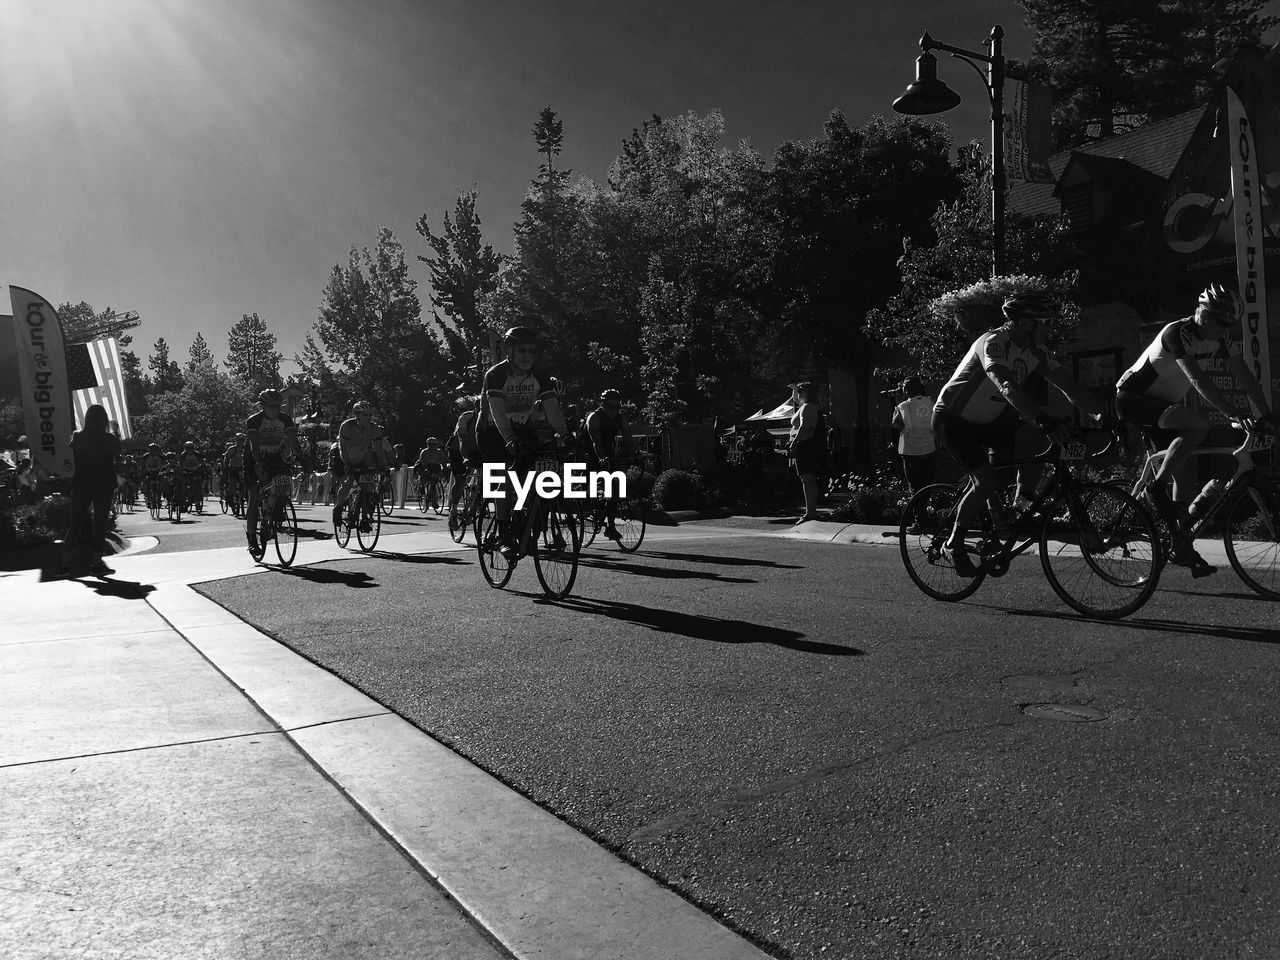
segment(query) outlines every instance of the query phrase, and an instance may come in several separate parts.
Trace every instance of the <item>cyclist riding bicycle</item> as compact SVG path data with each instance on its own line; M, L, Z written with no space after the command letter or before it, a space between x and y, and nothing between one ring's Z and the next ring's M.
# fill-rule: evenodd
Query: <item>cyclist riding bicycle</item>
M536 453L537 437L534 415L535 407L541 400L541 411L558 438L563 438L566 429L553 383L547 376L535 370L539 349L539 335L528 326L513 326L503 334L506 358L490 368L484 376L485 402L477 430L477 439L483 461L524 473L531 471ZM509 525L514 497L503 496L496 501L496 515L503 538L502 554L509 560L518 554L515 536Z
M1237 292L1215 282L1201 292L1194 315L1166 324L1137 360L1118 380L1116 405L1119 418L1140 428L1152 442L1168 452L1147 489L1170 528L1179 532L1175 537L1175 561L1188 565L1197 577L1214 571L1196 552L1184 535L1188 520L1185 507L1197 489L1185 466L1208 434L1209 422L1205 415L1184 405L1184 399L1193 385L1202 398L1229 418L1248 422L1252 412L1272 427L1280 423L1243 356L1236 329L1243 313L1243 304ZM1207 355L1223 360L1245 390L1253 412L1240 411L1219 389L1196 357Z
M282 400L280 391L266 388L259 395L261 410L247 419L243 452L244 474L247 488L246 521L247 538L251 552L256 553L259 548L257 540L259 497L259 485L278 475L290 473L287 458L296 460L301 454L296 427L291 418L281 412Z
M609 388L601 394L599 406L588 414L584 424L586 437L584 447L589 468L593 471L610 468L616 446L620 446L623 456L630 457L633 451L628 423L621 409L621 395L617 390ZM603 534L610 540L619 541L623 538L615 523L618 500L616 494L609 499L606 527Z
M468 405L458 417L455 427L446 444L450 477L450 517L456 516L457 505L462 495L467 469L480 469L480 452L477 443L477 428L479 396L460 398L459 403Z
M1030 292L1011 295L1003 303L1004 324L977 337L935 402L932 424L936 439L972 475L973 483L957 505L955 524L943 550L959 576L974 577L978 572L964 546L964 534L986 503L995 496L998 487L997 470L987 452L994 449L997 462L1013 455L1032 455L1047 439L1064 440L1067 431L1064 423L1048 415L1023 386L1029 375L1037 371L1082 411L1100 419L1104 408L1090 392L1067 374L1058 360L1049 353L1041 341L1048 330L1043 322L1058 315L1059 305L1047 294ZM1041 471L1038 465L1019 469L1014 513L1030 505Z
M221 471L220 476L224 491L228 489L231 482L239 482L242 478L244 463L244 453L243 446L246 435L241 431L227 445L221 458Z
M335 526L340 523L342 510L350 494L356 472L365 469L383 471L387 466L387 455L388 445L381 427L373 423L373 407L365 401L357 401L352 408L353 416L340 425L338 441L330 452L330 469L338 485L335 495L332 519Z

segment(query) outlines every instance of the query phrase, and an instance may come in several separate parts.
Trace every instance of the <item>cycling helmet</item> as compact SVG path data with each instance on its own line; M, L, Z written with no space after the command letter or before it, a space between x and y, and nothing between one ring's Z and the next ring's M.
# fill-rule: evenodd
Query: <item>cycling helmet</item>
M1243 303L1237 292L1218 283L1212 283L1199 295L1198 306L1222 318L1229 318L1228 323L1235 322L1243 315Z
M521 344L536 344L539 340L538 333L528 326L512 326L506 330L503 336L504 344L508 347Z
M1032 291L1013 294L1005 299L1002 310L1006 320L1045 319L1056 316L1060 307L1054 298L1045 293Z
M237 432L235 436L236 440L243 440L247 438L246 432Z
M184 444L184 448L189 449L194 449L196 445L194 441L186 441Z
M282 402L281 392L273 388L267 388L260 392L258 399L263 405L280 405Z
M353 404L352 410L354 414L365 413L372 413L373 409L371 405L362 400Z
M609 388L602 392L600 399L601 405L606 405L612 403L621 403L621 394L615 389Z
M433 436L427 438L426 442L427 446L438 445L440 444L439 438Z
M148 446L148 451L160 451L160 444L152 442Z

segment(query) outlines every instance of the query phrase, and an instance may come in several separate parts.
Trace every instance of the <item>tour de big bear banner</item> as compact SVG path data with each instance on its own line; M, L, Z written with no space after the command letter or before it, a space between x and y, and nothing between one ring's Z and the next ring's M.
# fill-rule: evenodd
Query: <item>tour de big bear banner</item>
M53 306L40 296L26 289L10 285L10 293L23 407L30 455L34 465L55 477L71 477L74 466L70 443L73 426L72 404L61 324Z

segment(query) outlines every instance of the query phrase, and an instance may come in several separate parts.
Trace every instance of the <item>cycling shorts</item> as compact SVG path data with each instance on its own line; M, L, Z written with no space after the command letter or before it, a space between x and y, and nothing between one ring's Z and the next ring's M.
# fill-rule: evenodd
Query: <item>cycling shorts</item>
M290 475L292 473L281 452L270 452L262 454L262 464L258 463L254 457L246 459L243 472L246 482L252 484L264 482L271 477L282 474Z
M932 419L932 426L937 444L946 450L968 471L990 462L988 450L995 450L998 456L1006 456L1012 452L1017 431L1023 424L1021 417L1010 407L1003 411L995 420L988 423L974 423L956 415L935 410Z
M1118 391L1116 398L1116 413L1121 420L1139 427L1145 436L1154 444L1163 450L1179 435L1178 431L1165 428L1159 426L1159 419L1167 409L1178 404L1165 399Z

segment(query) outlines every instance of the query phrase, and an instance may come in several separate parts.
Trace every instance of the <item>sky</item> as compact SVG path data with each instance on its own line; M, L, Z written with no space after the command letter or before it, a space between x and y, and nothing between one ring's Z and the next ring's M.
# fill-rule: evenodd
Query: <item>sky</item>
M230 326L253 311L268 322L286 359L298 352L315 319L329 272L353 247L373 246L379 225L390 226L403 244L427 309L426 246L413 227L424 212L438 229L460 191L475 187L486 241L510 253L513 222L540 160L530 132L540 110L549 104L564 123L563 167L602 183L625 138L649 116L722 111L728 148L745 139L768 159L783 140L816 138L829 111L839 107L854 127L889 107L913 76L921 33L978 51L995 23L1005 26L1007 57L1029 55L1031 41L1013 0L896 3L813 0L536 0L0 0L0 27L7 63L0 99L4 133L0 156L0 281L29 288L50 300L139 312L133 349L143 360L161 335L181 362L198 330L223 360ZM968 67L941 54L938 72L964 99L945 117L958 144L990 135L984 87Z

